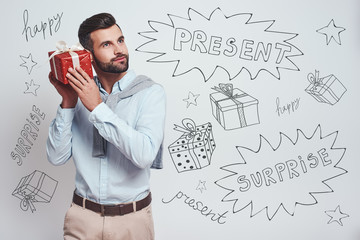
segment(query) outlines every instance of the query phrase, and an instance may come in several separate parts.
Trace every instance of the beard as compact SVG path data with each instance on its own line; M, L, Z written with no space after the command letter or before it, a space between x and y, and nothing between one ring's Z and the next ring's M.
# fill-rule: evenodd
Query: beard
M111 62L101 62L93 53L94 60L97 66L101 71L109 73L122 73L127 71L128 69L129 60L129 56L125 54L120 54L118 55L114 58L109 61ZM121 57L125 57L125 63L118 65L120 64L114 64L115 59Z

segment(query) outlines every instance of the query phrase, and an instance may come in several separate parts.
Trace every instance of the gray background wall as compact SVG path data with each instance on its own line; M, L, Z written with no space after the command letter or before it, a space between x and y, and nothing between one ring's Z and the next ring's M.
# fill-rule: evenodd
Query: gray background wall
M0 239L61 239L64 215L70 203L74 185L74 167L72 161L61 167L53 166L46 161L45 144L49 124L61 99L46 78L50 69L46 52L54 50L56 41L63 40L70 46L77 42L77 30L81 21L93 14L104 11L114 14L123 30L130 53L130 67L140 74L148 75L165 87L168 99L164 158L165 169L152 171L153 207L157 239L359 239L359 154L358 72L359 62L359 2L354 0L338 1L232 1L162 1L65 1L60 2L16 1L6 3L1 9L2 52L1 63L2 89L1 100L1 146L2 162L0 180L2 211L0 229ZM201 136L200 143L208 147L201 147L192 136L173 150L172 146L184 133L173 129L175 124L181 126L183 119L192 120L198 127L212 125L208 129L189 133ZM234 96L228 96L213 89L220 84L233 84ZM211 97L218 98L213 106ZM242 91L249 95L236 96Z

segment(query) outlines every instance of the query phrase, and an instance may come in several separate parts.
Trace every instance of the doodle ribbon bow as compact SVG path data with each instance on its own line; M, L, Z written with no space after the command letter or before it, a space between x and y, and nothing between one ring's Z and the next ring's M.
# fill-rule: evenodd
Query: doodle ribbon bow
M81 65L80 64L79 55L74 51L77 51L84 50L84 49L80 43L73 45L69 48L66 43L65 41L58 41L56 44L56 46L57 50L53 53L50 55L49 60L50 61L53 63L55 72L55 75L57 79L59 78L55 65L55 61L52 61L53 59L54 56L59 54L68 52L71 56L73 64L73 68L74 68Z
M23 211L27 211L29 208L30 207L31 212L34 212L36 209L33 203L33 202L37 201L35 200L35 196L32 193L28 194L24 191L19 190L21 196L22 194L23 198L20 203L20 206Z
M315 74L311 73L308 74L307 78L310 83L313 84L314 89L316 89L316 87L323 85L323 81L322 80L324 79L320 78L319 77L319 71L315 70Z
M218 88L217 86L216 86L212 88L212 89L222 93L229 97L229 98L233 97L233 84L229 83L230 84L226 84L220 83Z
M201 133L200 133L196 130L196 126L195 122L192 119L186 118L182 120L182 123L183 127L182 127L178 125L174 124L175 125L174 130L175 130L186 133L185 137L187 140L194 139L196 135L201 135Z

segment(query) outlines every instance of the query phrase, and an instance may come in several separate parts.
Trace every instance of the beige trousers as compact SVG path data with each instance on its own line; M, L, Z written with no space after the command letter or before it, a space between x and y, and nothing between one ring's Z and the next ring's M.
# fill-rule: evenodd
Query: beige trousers
M143 209L139 211L120 216L101 216L101 214L81 207L73 203L66 213L64 223L64 240L139 240L154 240L154 229L151 204Z

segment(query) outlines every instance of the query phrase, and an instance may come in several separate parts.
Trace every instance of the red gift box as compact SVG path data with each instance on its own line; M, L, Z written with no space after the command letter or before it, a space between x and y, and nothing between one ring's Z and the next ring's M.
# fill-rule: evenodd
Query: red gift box
M68 84L68 81L66 77L69 68L76 68L74 67L79 66L90 76L88 77L93 78L93 74L92 69L90 53L85 50L75 50L68 49L62 50L56 52L54 51L49 52L50 62L51 71L54 75L56 79L64 83L64 84Z

